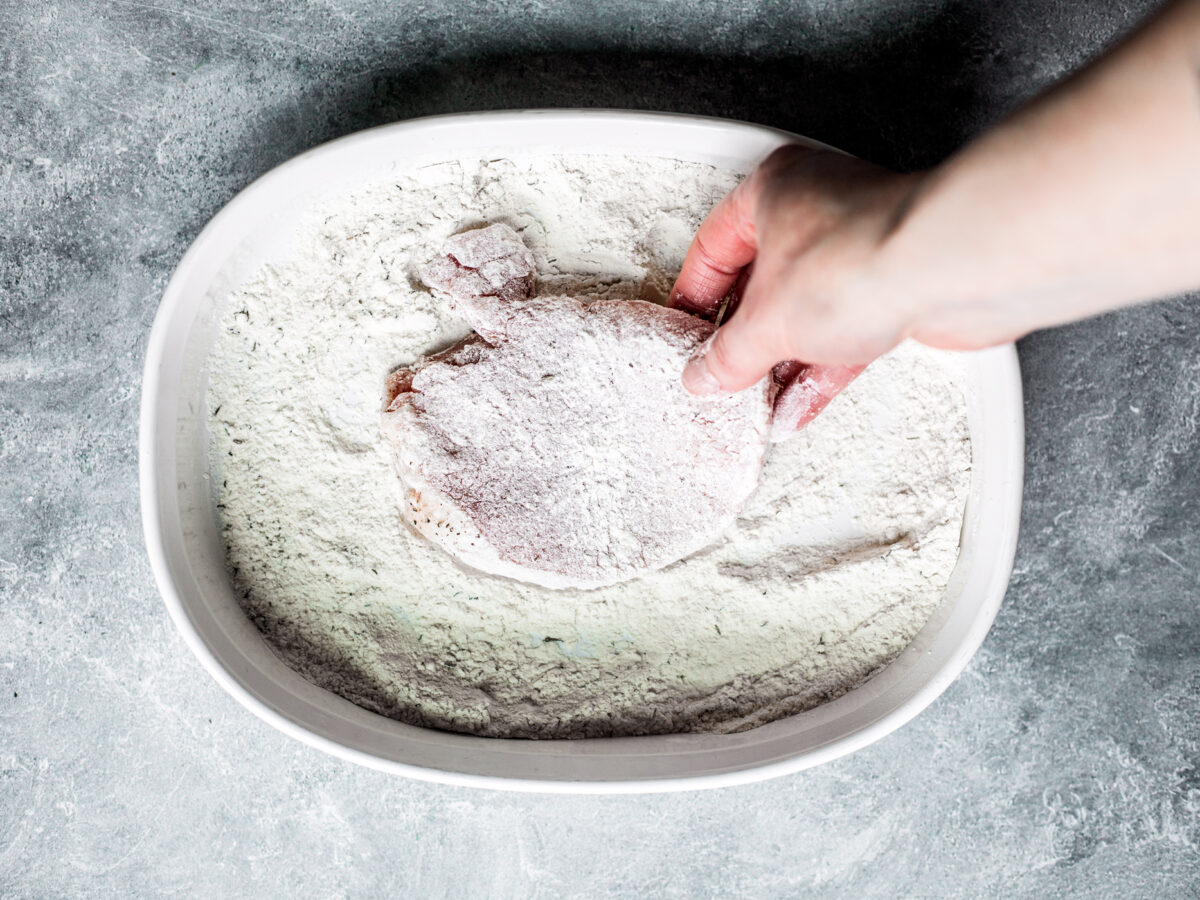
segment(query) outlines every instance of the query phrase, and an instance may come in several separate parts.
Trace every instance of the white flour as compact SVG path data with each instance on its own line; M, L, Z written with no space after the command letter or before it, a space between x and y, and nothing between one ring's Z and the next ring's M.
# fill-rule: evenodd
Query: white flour
M558 737L742 729L825 702L863 681L902 650L936 607L955 563L971 458L955 358L907 344L877 363L801 435L772 449L757 493L723 542L680 563L630 582L592 591L552 590L469 572L401 523L402 490L378 427L387 372L461 339L470 329L427 293L415 273L447 236L468 225L501 220L521 230L538 263L539 292L663 300L701 216L738 180L735 174L674 161L573 157L446 163L409 172L322 209L301 226L291 258L264 267L230 301L210 363L212 452L228 558L246 610L279 653L307 678L368 708L416 724L496 736Z

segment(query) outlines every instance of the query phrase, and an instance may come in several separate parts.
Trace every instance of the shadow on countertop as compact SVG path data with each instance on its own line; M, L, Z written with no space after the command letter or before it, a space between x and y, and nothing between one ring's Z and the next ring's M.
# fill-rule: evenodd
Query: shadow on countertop
M743 120L803 133L879 163L902 169L926 167L945 157L988 123L982 89L996 56L982 43L972 9L958 8L872 36L867 44L857 41L776 58L631 51L622 49L474 55L454 54L415 66L399 64L337 83L314 84L311 106L290 105L251 136L257 153L269 143L277 162L333 138L378 125L428 115L486 110L537 108L616 108L686 113Z

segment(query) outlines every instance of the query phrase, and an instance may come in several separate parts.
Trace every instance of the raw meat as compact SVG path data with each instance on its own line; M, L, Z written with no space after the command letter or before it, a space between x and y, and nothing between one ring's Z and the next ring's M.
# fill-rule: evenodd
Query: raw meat
M470 567L550 587L595 588L674 563L716 541L754 491L767 448L774 386L769 378L741 393L703 400L689 395L679 383L683 366L715 329L709 322L644 301L598 300L587 304L567 296L533 297L533 257L512 228L493 225L450 238L444 256L426 267L424 279L468 320L477 332L456 346L389 375L383 425L407 491L407 516L415 529Z

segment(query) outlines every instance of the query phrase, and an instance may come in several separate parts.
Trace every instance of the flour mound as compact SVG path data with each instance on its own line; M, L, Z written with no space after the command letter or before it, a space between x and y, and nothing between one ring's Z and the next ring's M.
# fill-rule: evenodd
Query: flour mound
M449 239L443 256L424 269L425 281L471 323L476 333L448 350L391 374L382 430L393 446L398 471L407 488L407 516L416 530L471 567L548 587L594 588L619 582L677 561L713 543L734 520L755 489L767 448L773 388L769 378L736 395L710 399L693 398L679 383L683 366L714 330L711 324L685 313L638 300L599 300L586 304L568 296L533 297L533 259L517 234L505 225L494 225Z
M939 606L956 564L971 476L971 449L963 388L974 389L959 355L906 342L876 362L795 437L772 445L753 495L718 543L669 567L586 593L547 588L470 569L397 518L404 489L395 472L394 447L380 429L382 375L460 342L472 329L439 294L431 294L415 264L438 256L447 238L472 223L505 221L518 230L536 260L537 293L586 299L665 300L701 219L739 182L739 173L670 159L601 156L494 156L397 167L386 178L324 200L297 218L289 249L273 255L226 300L210 360L207 405L215 512L239 603L276 654L310 682L377 713L414 725L498 738L550 739L738 731L827 703L869 678L900 654ZM657 433L637 446L646 458L659 453Z

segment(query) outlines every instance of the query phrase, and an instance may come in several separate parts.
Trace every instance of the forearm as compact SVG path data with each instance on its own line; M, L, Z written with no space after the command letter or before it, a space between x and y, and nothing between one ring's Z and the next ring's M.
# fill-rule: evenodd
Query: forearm
M872 281L911 309L912 336L943 346L982 346L1121 305L1200 286L1200 1L1175 4L1115 51L1004 122L924 178L881 248Z

